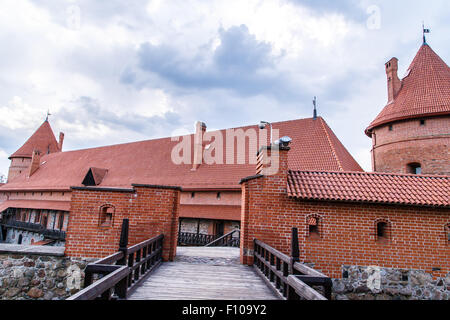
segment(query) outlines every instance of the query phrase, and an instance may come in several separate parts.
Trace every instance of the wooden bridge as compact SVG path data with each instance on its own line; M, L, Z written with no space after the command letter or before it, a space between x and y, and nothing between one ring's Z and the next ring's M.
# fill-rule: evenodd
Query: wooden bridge
M253 268L240 264L239 259L239 248L225 247L178 247L176 261L163 263L128 299L135 300L240 300L248 299L253 300L273 300L278 298L267 286L264 282L256 273Z
M255 239L254 267L239 264L239 248L229 247L178 247L176 259L172 262L162 262L162 251L164 236L161 235L127 248L128 230L128 221L124 219L120 243L118 252L88 265L85 271L84 289L72 296L67 300L116 299L145 300L249 300L300 299L323 300L331 299L331 280L321 273L298 262L298 246L297 229L293 228L292 243L292 253L290 257Z

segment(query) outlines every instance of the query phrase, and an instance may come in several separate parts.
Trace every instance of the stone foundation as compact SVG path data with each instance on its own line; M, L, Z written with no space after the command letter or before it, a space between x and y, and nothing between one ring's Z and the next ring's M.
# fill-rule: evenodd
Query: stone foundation
M41 253L27 253L26 247L24 246L23 252L6 252L2 250L0 254L0 300L63 300L82 289L84 278L84 271L88 263L92 262L92 260L79 258L69 258L58 254L52 255L48 252ZM50 250L46 246L46 250Z
M343 266L342 271L343 278L339 279L333 279L333 299L340 300L450 300L450 273L445 277L434 277L430 274L420 270L403 269L383 268L379 267Z

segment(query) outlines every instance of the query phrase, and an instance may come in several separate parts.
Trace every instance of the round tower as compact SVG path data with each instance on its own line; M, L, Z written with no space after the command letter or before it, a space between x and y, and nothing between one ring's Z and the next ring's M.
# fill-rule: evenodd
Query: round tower
M395 57L386 63L386 68L388 92L388 103L366 130L365 133L372 138L372 170L378 172L424 174L450 175L450 67L432 50L428 44L424 43L419 50L402 80L397 77L398 61Z

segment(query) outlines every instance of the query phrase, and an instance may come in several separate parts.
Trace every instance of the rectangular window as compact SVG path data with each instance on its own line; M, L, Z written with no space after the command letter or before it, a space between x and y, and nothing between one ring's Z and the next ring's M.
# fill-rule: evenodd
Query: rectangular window
M35 214L35 218L34 222L35 224L39 224L40 223L41 215L41 211L39 210L37 210Z
M61 230L62 230L64 223L64 213L62 212L60 212L59 216L58 225L58 229Z
M307 222L308 224L308 228L309 236L313 238L318 238L319 236L319 219L316 217L310 217Z

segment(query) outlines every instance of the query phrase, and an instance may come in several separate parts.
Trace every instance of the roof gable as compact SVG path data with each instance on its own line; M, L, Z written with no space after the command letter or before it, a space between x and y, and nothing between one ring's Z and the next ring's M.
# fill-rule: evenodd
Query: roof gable
M400 90L392 102L386 106L369 126L366 130L366 134L370 135L370 130L380 125L399 120L444 114L450 114L450 69L444 61L433 51L429 45L424 44L419 50L408 69L407 74L402 80L402 85Z

